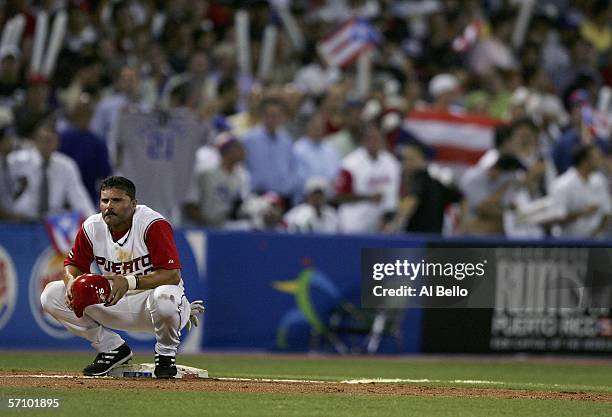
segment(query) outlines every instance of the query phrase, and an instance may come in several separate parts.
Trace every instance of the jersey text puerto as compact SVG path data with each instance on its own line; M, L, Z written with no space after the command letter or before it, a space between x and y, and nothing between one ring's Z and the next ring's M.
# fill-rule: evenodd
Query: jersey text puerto
M126 275L124 274L137 275L135 276L145 275L154 270L154 268L152 264L150 254L145 255L128 261L120 262L115 262L108 260L104 257L100 256L95 256L95 261L104 271L112 273Z

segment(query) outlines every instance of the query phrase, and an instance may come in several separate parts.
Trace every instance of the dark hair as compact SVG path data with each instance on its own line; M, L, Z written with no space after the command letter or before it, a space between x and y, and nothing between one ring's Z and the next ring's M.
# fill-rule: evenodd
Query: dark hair
M236 81L231 77L222 77L218 84L218 95L222 95L229 91L236 90L237 86Z
M501 148L507 141L511 136L512 129L509 125L505 124L501 124L496 127L494 131L494 147L497 149Z
M525 170L524 166L516 156L508 154L501 154L498 159L494 166L496 168L504 172L507 172L521 170Z
M259 112L261 112L265 111L268 107L275 106L280 107L285 113L287 110L287 106L286 101L278 97L270 96L272 97L267 97L263 98L259 104L258 108Z
M431 150L427 149L425 145L415 141L412 142L404 143L398 145L400 152L400 160L404 149L411 148L417 151L426 162L432 159Z
M595 148L595 146L591 144L587 144L583 145L579 145L574 148L572 154L572 162L575 167L579 165L591 155L591 153Z
M33 130L32 131L33 138L34 140L36 136L39 131L45 129L45 130L49 130L55 134L57 134L56 127L55 129L55 125L56 119L52 116L48 116L39 122L35 125Z
M526 126L535 132L538 132L539 130L537 126L533 120L529 117L522 117L513 121L509 126L510 132L513 133L518 127L522 126Z
M359 122L360 130L363 133L370 129L375 129L379 131L380 133L382 129L379 118L374 118L370 120L362 120Z
M174 87L170 92L170 98L173 105L178 106L184 106L188 104L191 98L193 98L197 90L194 83L190 80L184 80Z
M128 196L133 200L135 199L136 188L134 183L130 180L124 177L118 176L112 176L104 179L100 187L100 192L107 189L116 188L125 191Z
M80 55L76 60L77 68L79 69L92 66L96 64L98 64L102 62L98 55L94 53L87 53Z

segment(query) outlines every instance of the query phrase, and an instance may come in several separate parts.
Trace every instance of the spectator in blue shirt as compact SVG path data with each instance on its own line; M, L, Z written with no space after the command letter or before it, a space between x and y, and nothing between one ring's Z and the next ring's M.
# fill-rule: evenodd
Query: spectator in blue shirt
M83 183L90 197L93 204L97 204L99 192L98 187L98 182L111 174L111 169L108 150L106 145L102 139L93 133L89 127L89 123L93 112L94 106L93 102L88 94L81 94L78 99L71 116L71 124L60 136L60 144L59 151L71 157L76 163L80 171Z
M261 123L246 133L242 138L246 151L246 164L251 176L251 189L256 193L261 194L272 191L280 195L288 202L292 201L296 194L301 188L297 161L293 147L293 140L283 126L286 113L286 105L281 99L274 97L269 97L262 100L259 107L261 118Z
M309 119L306 129L306 135L302 137L295 143L294 148L299 165L301 177L304 182L313 177L320 177L329 181L330 183L334 181L340 169L340 157L336 149L330 146L325 140L325 130L324 121L320 113L316 113Z
M604 139L593 136L589 125L593 123L589 119L593 106L590 100L590 96L586 90L576 90L569 96L570 116L570 126L559 138L553 148L552 155L558 174L561 175L572 166L573 160L573 152L582 144L592 143L598 146L604 154L608 154L608 145Z

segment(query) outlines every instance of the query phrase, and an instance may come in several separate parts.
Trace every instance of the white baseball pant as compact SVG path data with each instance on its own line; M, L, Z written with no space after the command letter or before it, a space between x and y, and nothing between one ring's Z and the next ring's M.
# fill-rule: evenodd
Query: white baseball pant
M102 304L95 304L85 308L83 316L79 319L65 303L65 283L61 280L48 283L41 295L41 303L44 310L57 320L73 334L86 339L91 342L92 347L99 352L106 352L116 349L125 342L119 335L109 329L154 333L156 338L155 351L161 355L175 356L180 342L181 329L188 323L190 312L190 304L185 295L182 287L175 285L164 285L156 288L135 293L128 293L122 297L116 305L107 307Z

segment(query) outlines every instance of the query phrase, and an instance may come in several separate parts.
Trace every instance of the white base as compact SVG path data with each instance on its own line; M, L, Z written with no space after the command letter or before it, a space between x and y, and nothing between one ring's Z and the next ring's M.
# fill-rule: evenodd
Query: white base
M156 378L154 373L155 365L151 363L144 363L142 364L125 364L111 370L107 375L116 378ZM173 378L178 379L187 379L208 378L208 371L198 368L180 365L177 365L177 375Z

